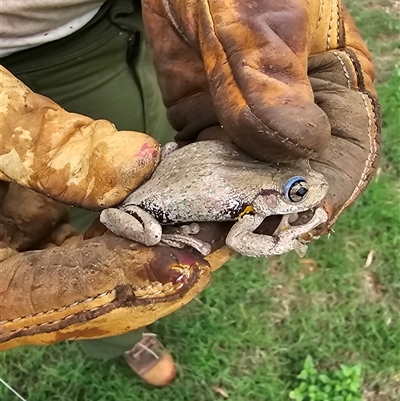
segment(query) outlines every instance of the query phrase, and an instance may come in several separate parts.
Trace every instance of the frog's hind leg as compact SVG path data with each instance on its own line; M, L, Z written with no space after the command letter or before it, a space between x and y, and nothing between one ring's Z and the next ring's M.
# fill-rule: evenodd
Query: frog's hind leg
M100 216L100 221L111 231L115 234L147 246L155 246L161 241L162 235L162 228L159 222L155 218L145 211L137 206L129 205L129 212L120 209L112 208L103 210Z
M321 208L316 210L315 214L311 220L303 225L294 227L287 227L282 231L271 236L259 234L252 232L261 224L265 217L258 214L247 214L241 217L233 226L227 236L226 243L229 247L244 255L249 256L258 257L284 254L294 249L300 257L304 257L307 250L307 245L300 240L301 235L306 234L319 225L327 220L327 213Z
M233 225L228 234L225 241L229 247L243 255L255 257L264 256L269 256L274 254L274 250L276 246L274 239L272 236L257 234L253 233L254 230L258 228L265 218L265 216L258 214L249 214L242 215L237 222Z
M205 257L211 253L211 245L192 236L200 232L200 226L196 223L191 223L191 224L173 228L172 233L164 234L163 233L161 242L166 245L178 248L184 248L185 246L189 246L193 248Z
M163 160L169 156L171 154L178 149L178 144L174 142L167 142L161 149L161 160Z

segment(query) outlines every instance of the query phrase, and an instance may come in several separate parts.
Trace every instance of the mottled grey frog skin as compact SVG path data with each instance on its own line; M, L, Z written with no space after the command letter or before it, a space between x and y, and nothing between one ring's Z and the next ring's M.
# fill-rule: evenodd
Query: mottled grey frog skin
M117 207L104 210L99 217L104 225L116 234L152 247L160 243L180 248L186 245L192 246L204 255L210 253L210 245L196 239L191 235L197 233L199 229L197 223L176 228L175 234L162 234L162 225L211 221L237 221L232 227L226 239L226 244L241 254L249 256L267 256L285 253L294 250L303 257L308 247L298 238L327 220L327 213L319 207L310 221L304 225L292 227L288 223L297 218L297 213L315 208L323 199L328 192L328 184L322 175L311 169L307 161L287 163L277 165L254 160L223 142L217 141L204 141L194 143L176 150L176 144L170 143L163 148L162 159L150 179L126 198L124 202ZM268 215L283 215L282 221L273 236L252 233Z

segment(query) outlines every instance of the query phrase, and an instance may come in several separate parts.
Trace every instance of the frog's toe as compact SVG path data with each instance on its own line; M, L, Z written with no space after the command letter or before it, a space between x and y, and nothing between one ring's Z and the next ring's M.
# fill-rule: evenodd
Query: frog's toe
M161 149L161 160L163 160L176 150L178 149L178 144L174 142L167 142Z
M293 246L293 249L297 254L300 258L302 258L306 255L308 248L308 246L300 241L296 241Z
M115 234L147 246L155 246L160 242L162 235L162 230L161 226L156 219L146 212L135 206L131 206L128 211L115 208L111 208L103 210L100 216L100 221L111 231Z
M314 215L313 219L315 219L316 224L318 221L318 225L324 223L328 221L329 217L327 212L322 208L317 208Z
M189 235L177 234L163 234L161 242L170 246L178 248L183 248L187 246L191 247L199 252L202 256L208 256L211 252L211 245L207 243Z
M172 231L171 229L170 232L171 233L175 234L188 235L194 235L199 233L200 231L200 225L197 223L191 223L191 224L179 226L180 227L173 227Z

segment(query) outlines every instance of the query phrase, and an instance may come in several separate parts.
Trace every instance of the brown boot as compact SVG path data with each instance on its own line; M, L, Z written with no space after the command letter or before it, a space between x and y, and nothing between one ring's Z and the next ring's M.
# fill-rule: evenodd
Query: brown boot
M125 353L125 359L131 369L141 377L145 382L154 386L166 386L172 382L176 376L176 368L172 357L158 339L155 334L147 332L143 334L143 338L130 350Z

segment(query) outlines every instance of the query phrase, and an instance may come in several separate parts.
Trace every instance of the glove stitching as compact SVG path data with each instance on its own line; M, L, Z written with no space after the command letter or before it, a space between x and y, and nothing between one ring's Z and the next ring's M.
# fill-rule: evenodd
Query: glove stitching
M357 84L359 91L363 93L367 93L364 82L363 73L362 67L358 60L356 56L350 48L347 48L343 50L347 55L353 64L356 73L357 79Z
M375 161L377 160L379 145L377 139L377 133L378 129L376 115L373 105L373 98L366 90L363 80L363 74L361 65L355 59L352 55L349 49L343 51L348 56L352 63L356 72L357 80L358 92L362 98L368 119L369 154L365 162L364 168L358 183L348 199L330 222L329 226L332 227L340 215L361 193L363 188L369 183ZM351 90L351 83L347 68L342 58L336 52L332 52L337 58L344 72L348 86ZM375 131L373 128L375 125Z
M361 194L363 188L369 183L372 170L378 154L378 143L376 139L376 132L373 128L373 122L376 116L373 110L372 112L374 115L372 118L371 113L371 104L368 102L372 102L368 94L364 94L359 91L361 97L362 97L365 109L367 113L368 119L369 153L366 162L359 181L356 187L348 199L342 207L338 212L335 219L331 224L333 224L338 217L349 205L353 203L356 198Z
M112 291L105 292L93 297L89 297L85 299L81 300L65 306L58 309L53 309L48 311L40 312L8 320L0 321L0 325L11 323L16 323L22 320L22 319L38 317L44 315L53 313L62 312L67 309L74 307L80 304L85 303L92 302L93 300L97 300L113 293L117 290L110 290ZM178 290L183 287L184 283L182 283L178 286L170 289L161 290L148 294L137 296L138 299L144 299L150 296L159 295L162 293L167 294L174 291ZM161 282L156 282L152 285L135 288L134 291L146 291L154 288L157 283L163 286ZM40 324L36 324L32 326L29 326L14 330L15 331L22 329L27 329L38 326L39 327L44 324L58 323L58 320L53 322L47 322ZM187 272L185 277L189 278L191 273ZM69 317L74 316L74 314L62 318L64 319ZM99 308L95 308L89 311L97 310Z
M347 86L350 90L351 88L351 81L349 73L347 68L342 57L335 51L333 52L332 52L338 60L343 69L347 84Z
M333 5L331 1L330 5L331 5L330 13L329 26L328 24L327 39L326 50L328 51L330 50L331 34L332 27L333 23Z
M8 335L16 333L22 331L42 327L47 325L56 324L78 315L82 312L81 312L71 314L66 316L61 319L53 321L40 323L22 327L14 330L3 332L2 335ZM88 298L84 300L76 302L70 305L64 307L57 310L43 312L40 314L49 314L49 313L62 311L68 308L70 308L82 303L89 302L100 297L103 297L117 291L113 290L109 292L98 295L100 296ZM140 300L148 298L149 296L158 295L162 293L167 294L175 291L183 287L184 283L181 283L178 287L174 287L170 289L166 290L161 290L151 294L146 294L142 296L137 296L137 299ZM90 312L94 312L105 307L114 303L115 299L103 305L83 311L87 313ZM13 322L17 319L6 321L5 323ZM144 288L148 288L153 286L142 287ZM26 317L22 317L17 320L20 320ZM31 316L37 316L37 314ZM4 323L4 322L0 322L0 324Z
M54 309L42 312L35 313L30 315L24 315L24 316L13 319L8 320L0 321L0 325L8 323L15 323L23 319L37 317L47 314L49 314L57 312L61 312L69 308L75 307L76 306L82 303L89 302L99 299L108 295L116 291L114 290L110 290L112 291L105 292L98 295L94 297L89 297L85 299L81 300L65 306L58 309Z
M322 18L322 17L324 10L325 0L321 0L320 3L320 11L317 22L316 28L317 30L320 25Z
M180 35L185 41L186 43L190 44L189 41L184 34L184 33L180 28L177 22L172 13L170 5L168 0L163 0L164 9L165 9L167 16L169 20Z
M336 1L337 19L337 43L339 46L340 31L341 13L341 9L340 0L338 0Z

